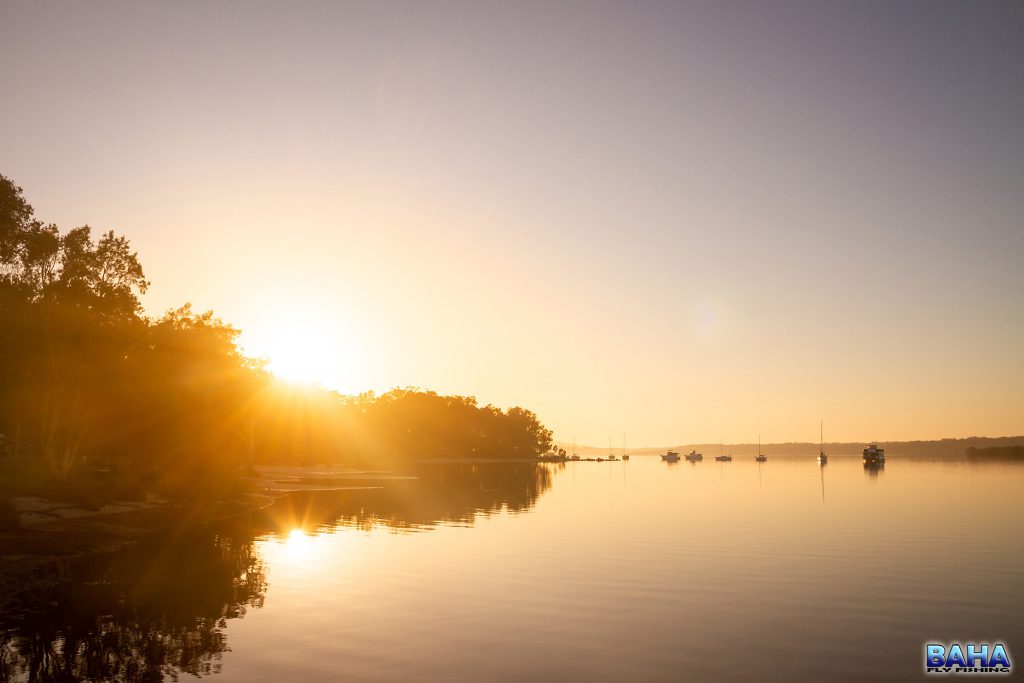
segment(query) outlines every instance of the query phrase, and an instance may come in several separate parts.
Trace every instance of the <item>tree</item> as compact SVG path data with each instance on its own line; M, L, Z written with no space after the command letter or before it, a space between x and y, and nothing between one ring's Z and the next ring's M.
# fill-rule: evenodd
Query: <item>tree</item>
M24 233L33 220L34 211L24 198L22 189L5 176L0 173L0 275L4 275L7 269L17 262L18 248L22 241Z
M108 231L96 244L87 225L62 235L56 225L40 223L18 187L0 175L0 337L0 428L14 432L14 450L20 455L23 432L31 430L34 448L55 477L65 478L78 461L106 406L106 389L117 384L127 352L141 327L139 295L149 287L138 259L126 239Z

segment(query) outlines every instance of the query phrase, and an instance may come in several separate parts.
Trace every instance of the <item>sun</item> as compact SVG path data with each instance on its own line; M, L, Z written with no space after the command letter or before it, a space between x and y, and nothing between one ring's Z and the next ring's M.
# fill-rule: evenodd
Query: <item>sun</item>
M340 321L334 317L307 311L289 310L275 315L269 315L245 329L240 340L243 351L249 355L264 359L268 370L280 379L293 383L323 387L348 392L357 391L360 356L352 334L344 329Z
M265 356L268 362L267 369L280 378L296 383L309 384L330 384L340 375L340 365L339 354L344 353L343 349L333 348L323 333L313 329L298 329L292 327L275 331L266 341Z

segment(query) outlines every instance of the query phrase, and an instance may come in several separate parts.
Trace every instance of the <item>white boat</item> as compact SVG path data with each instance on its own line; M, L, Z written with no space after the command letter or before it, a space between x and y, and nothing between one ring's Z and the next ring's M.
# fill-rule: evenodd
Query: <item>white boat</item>
M680 459L679 453L674 451L668 450L665 454L661 455L661 460L669 462L678 462Z
M691 462L703 461L703 456L701 453L697 453L695 450L691 450L691 453L684 455L685 459Z

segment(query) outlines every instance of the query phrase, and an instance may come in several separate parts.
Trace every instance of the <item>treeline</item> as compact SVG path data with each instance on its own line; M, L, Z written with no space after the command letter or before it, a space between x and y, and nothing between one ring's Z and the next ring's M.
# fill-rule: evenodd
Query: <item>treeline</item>
M76 471L104 469L172 489L194 487L197 482L219 481L256 462L344 462L388 466L404 460L445 457L521 458L539 456L551 447L551 435L532 412L517 407L503 411L469 397L439 395L416 389L397 389L382 395L344 396L328 390L297 389L276 381L257 360L245 357L235 344L239 331L208 313L197 313L186 305L154 321L144 315L139 298L149 286L141 262L126 238L111 231L96 235L88 225L65 232L38 220L19 187L0 174L0 462L33 468L56 480L67 480Z
M352 463L388 466L407 459L468 458L535 458L551 448L551 434L531 411L516 407L503 411L491 405L479 406L473 397L440 395L419 389L395 389L379 396L371 392L352 397L326 391L292 390L285 385L277 385L266 391L255 407L254 458L260 462L284 462L300 464L335 460L340 452Z
M1010 446L982 448L969 447L966 451L966 454L969 459L984 460L1024 460L1024 446L1018 445Z

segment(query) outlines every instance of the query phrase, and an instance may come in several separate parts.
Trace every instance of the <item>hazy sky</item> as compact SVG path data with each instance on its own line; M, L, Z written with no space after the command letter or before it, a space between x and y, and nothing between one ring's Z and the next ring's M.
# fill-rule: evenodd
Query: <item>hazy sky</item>
M188 300L244 329L246 347L286 366L317 360L326 383L350 391L408 385L477 396L482 403L529 406L563 439L654 445L690 441L814 440L823 416L827 438L857 440L1024 434L1024 4L1017 2L561 2L293 2L61 3L0 1L0 171L21 185L40 216L68 228L85 223L129 235L154 285L144 301L152 316Z

